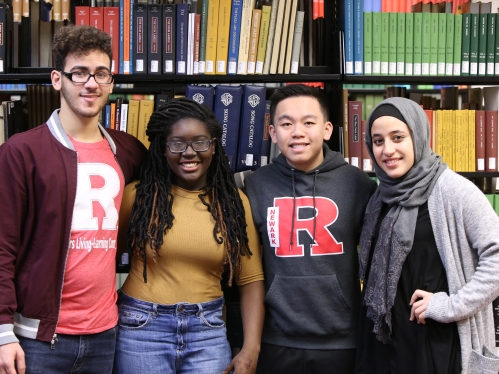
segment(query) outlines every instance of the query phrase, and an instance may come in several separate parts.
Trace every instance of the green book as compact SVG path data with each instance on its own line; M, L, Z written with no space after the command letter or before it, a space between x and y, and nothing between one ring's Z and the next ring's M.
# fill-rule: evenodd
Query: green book
M491 204L491 205L494 209L494 194L485 194L486 198L488 199Z
M397 75L397 38L398 40L397 33L398 28L397 26L398 22L398 18L397 13L393 12L389 12L389 35L388 39L389 43L388 50L388 70L389 75Z
M446 75L446 51L447 29L447 13L438 13L438 40L437 45L438 43L437 52L437 75L442 76Z
M473 8L478 8L480 4L476 3L470 3L471 10L470 11L471 16L470 25L470 75L478 75L478 56L479 34L479 22L480 16L478 12L473 13Z
M397 64L396 75L405 75L405 44L406 36L405 38L406 24L406 14L401 12L398 13L394 13L397 15L397 31L396 36L397 42L396 40L397 58Z
M462 43L462 29L463 15L454 15L454 48L453 53L454 57L453 58L453 74L451 75L457 76L461 75L461 61L462 53L461 55Z
M471 14L467 13L468 14L462 14L462 38L461 61L461 75L466 76L470 76L470 53L471 31Z
M405 75L412 76L413 74L413 59L414 37L414 18L413 13L401 13L405 15Z
M373 29L372 30L373 24L373 12L364 12L364 71L364 75L372 75L372 62L373 64L372 47L373 39L372 35Z
M454 42L455 36L454 31L455 15L451 13L445 13L447 18L446 21L446 31L445 54L445 76L453 76L454 50Z
M433 76L437 75L438 69L437 70L438 64L438 51L440 35L439 34L439 13L430 13L430 33L429 37L430 41L430 45L429 68L429 75Z
M495 64L494 63L495 59L496 27L496 13L487 13L487 36L486 59L486 75L490 76L494 75Z
M366 94L365 97L365 112L366 116L365 119L367 119L367 118L374 108L375 104L375 99L374 94Z
M488 35L487 26L487 19L488 13L479 13L479 26L478 33L479 31L478 40L478 75L482 76L486 75L487 47L487 33Z
M414 17L414 29L413 52L413 71L414 75L422 75L422 28L423 24L422 21L423 13L413 13Z
M390 37L389 33L390 27L389 28L390 22L390 13L381 13L381 75L389 75L389 45Z
M494 61L495 65L495 75L499 75L499 37L496 37L495 44L495 57ZM498 24L499 20L499 13L497 13L496 16L496 25Z
M495 194L493 195L494 197L494 201L493 206L496 213L497 214L499 215L499 194ZM491 13L494 14L496 13Z
M381 75L381 24L382 20L381 18L382 12L373 12L373 22L372 45L372 62L373 60L372 69L372 75Z
M421 75L430 75L430 70L429 66L430 64L430 59L431 27L431 13L427 12L423 12L422 15L423 19L422 20L421 48Z

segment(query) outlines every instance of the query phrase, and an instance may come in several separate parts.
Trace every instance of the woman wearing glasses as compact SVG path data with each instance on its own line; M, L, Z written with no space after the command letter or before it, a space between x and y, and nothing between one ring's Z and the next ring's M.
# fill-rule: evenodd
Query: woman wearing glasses
M120 221L129 222L126 240L132 254L131 271L119 295L119 330L115 366L117 373L191 373L215 374L228 373L233 369L235 374L254 373L259 352L264 310L263 274L258 237L253 224L250 207L246 197L238 191L224 151L219 141L222 135L222 127L210 110L194 101L182 98L173 100L152 115L146 132L151 143L148 158L142 170L140 183L129 185L124 194ZM239 287L244 334L244 345L239 354L232 360L222 315L223 299L221 282L224 270L228 276L228 284L236 283ZM123 231L120 231L120 247L123 252Z

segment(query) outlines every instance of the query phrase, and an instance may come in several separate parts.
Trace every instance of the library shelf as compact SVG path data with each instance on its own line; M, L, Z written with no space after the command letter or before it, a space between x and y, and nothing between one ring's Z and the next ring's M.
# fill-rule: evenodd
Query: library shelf
M410 76L400 75L398 76L394 75L390 76L382 75L378 76L368 75L345 75L342 81L344 83L360 83L367 84L371 83L394 84L436 84L441 85L445 84L452 85L495 85L499 84L499 77L495 76Z

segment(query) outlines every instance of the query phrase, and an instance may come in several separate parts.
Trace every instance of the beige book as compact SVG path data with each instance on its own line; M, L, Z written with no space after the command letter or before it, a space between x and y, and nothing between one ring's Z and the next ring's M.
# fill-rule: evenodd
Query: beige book
M284 15L285 7L286 3L290 4L289 1L280 0L278 5L278 9L276 17L276 21L275 30L272 49L272 53L270 63L269 74L277 74L277 69L279 54L281 43L281 37L283 33L283 27ZM265 67L264 72L265 74Z
M60 0L62 1L61 6L61 10L62 20L69 20L70 6L70 0Z
M13 12L13 22L21 22L22 8L23 4L22 4L21 0L13 0L12 4Z
M247 66L249 50L249 45L251 28L252 12L255 4L255 0L243 0L243 3L241 17L241 24L239 45L238 60L237 74L247 74Z
M128 114L127 125L126 129L127 133L135 137L138 137L138 127L139 111L140 101L131 99L128 104Z
M268 42L269 27L271 11L271 6L265 5L262 8L262 13L261 17L259 34L258 39L258 48L257 53L255 73L258 74L262 74L263 72L266 50Z
M292 2L290 18L288 34L288 38L286 48L286 52L284 61L283 74L289 74L290 72L291 61L293 45L295 30L295 25L297 10L297 6L298 0L292 0Z
M278 6L282 1L277 0L273 0L271 9L269 27L265 57L263 68L263 74L269 74L270 70L270 66L273 49L273 45L275 34L277 16L278 10Z
M63 20L62 15L62 0L53 0L53 20L57 21L61 21Z
M219 4L219 0L209 0L208 7L208 17L206 37L206 53L205 74L212 75L216 73L215 66L217 55L217 36L218 30Z
M296 0L287 0L286 3L284 16L283 21L283 25L281 41L278 62L277 74L284 74L284 68L287 48L287 44L288 38L289 28L291 17L291 10L295 3L296 5Z
M255 74L256 63L256 59L258 48L258 39L259 35L261 18L262 10L260 9L253 9L251 30L250 33L249 49L248 58L247 74Z
M150 144L150 143L146 134L147 127L150 117L154 110L154 100L149 100L144 99L140 100L139 109L139 113L138 128L137 133L138 133L137 137L148 149Z
M23 0L22 5L22 16L25 17L29 17L30 13L29 12L30 4L30 0Z

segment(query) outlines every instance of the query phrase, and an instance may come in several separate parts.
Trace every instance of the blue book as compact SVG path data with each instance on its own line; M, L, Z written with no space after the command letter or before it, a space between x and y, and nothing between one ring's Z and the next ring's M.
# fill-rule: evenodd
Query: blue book
M106 104L104 107L103 112L102 126L103 126L106 128L110 128L110 104Z
M240 124L240 131L236 171L255 170L260 166L261 149L264 125L265 106L266 98L266 86L244 85Z
M270 100L266 100L265 105L264 126L262 139L261 154L261 161L260 166L264 166L269 164L271 160L270 159L270 154L271 140L269 132L270 120Z
M216 119L223 125L223 134L220 142L227 156L230 166L231 171L234 173L236 171L239 131L239 127L243 89L241 86L231 86L217 85L215 88L215 96L214 111Z
M161 25L162 15L162 8L161 4L148 4L148 20L147 24L148 30L148 66L147 70L148 74L162 74L162 29Z
M187 85L186 90L185 97L193 100L200 104L207 106L212 112L214 109L214 93L215 91L213 86L201 85Z
M345 0L345 7L344 12L345 22L344 26L345 28L344 32L345 58L345 74L354 74L354 33L353 29L354 15L354 0Z
M163 45L162 70L163 74L175 74L176 69L175 52L175 41L176 19L176 12L174 4L162 4L163 9L162 25Z
M147 50L148 42L147 21L148 15L147 8L147 4L141 3L134 3L134 22L133 29L134 27L136 37L133 42L134 50L133 57L133 70L135 74L147 74Z
M129 55L130 61L129 66L129 70L130 74L133 74L133 62L132 64L133 58L133 48L134 30L133 26L134 24L133 19L134 21L134 4L135 0L129 0L130 4L130 20L129 18L130 26L130 32L129 39L130 45L129 49L130 49Z
M354 53L354 74L359 75L363 75L364 59L364 34L363 36L364 30L364 0L354 0L353 20L354 38L354 43L353 47Z
M177 17L176 22L176 74L183 75L187 75L187 57L188 35L188 22L189 4L176 4Z
M200 48L199 57L199 63L198 74L205 74L206 50L206 39L208 19L208 0L198 0L202 1L201 6L201 13L200 36L200 41L199 50Z
M239 50L239 45L241 22L242 0L233 0L231 14L231 19L229 40L228 63L228 70L227 74L231 75L235 75L237 72L237 62Z

